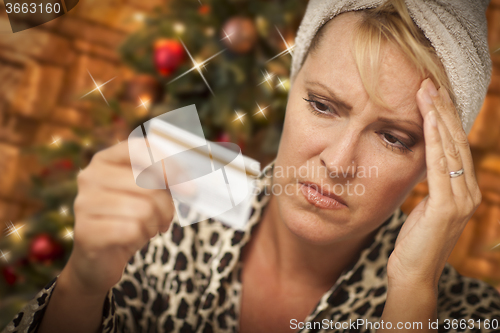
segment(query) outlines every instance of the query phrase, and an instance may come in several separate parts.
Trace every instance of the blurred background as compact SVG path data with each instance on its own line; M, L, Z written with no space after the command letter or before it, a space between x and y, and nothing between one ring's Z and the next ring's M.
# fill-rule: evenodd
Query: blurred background
M72 250L73 202L77 192L75 177L89 162L95 152L126 140L130 131L146 120L179 107L196 104L207 140L238 143L244 154L261 162L262 167L273 159L277 151L289 86L288 78L295 35L307 5L307 0L83 0L65 15L34 28L14 33L0 32L0 330L47 283L61 271ZM462 274L479 278L500 289L500 0L493 0L487 11L490 49L494 65L492 82L483 108L469 136L483 201L465 230L450 259L451 264ZM420 183L402 207L407 214L427 195L427 183ZM0 27L8 26L8 17L0 0ZM15 24L30 26L29 17L25 17Z

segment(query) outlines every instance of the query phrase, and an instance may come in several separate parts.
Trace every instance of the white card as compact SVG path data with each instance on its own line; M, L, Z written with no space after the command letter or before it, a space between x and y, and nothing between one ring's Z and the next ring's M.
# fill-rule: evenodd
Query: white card
M138 186L150 189L165 189L164 176L166 176L173 199L184 204L199 213L198 218L191 216L188 221L177 210L177 215L182 226L198 222L208 218L214 218L236 229L242 229L247 222L250 212L252 199L255 193L255 179L261 170L259 162L244 156L238 146L232 143L215 143L205 140L195 105L189 106L171 111L154 118L144 123L144 129L140 126L129 135L129 150L135 181Z

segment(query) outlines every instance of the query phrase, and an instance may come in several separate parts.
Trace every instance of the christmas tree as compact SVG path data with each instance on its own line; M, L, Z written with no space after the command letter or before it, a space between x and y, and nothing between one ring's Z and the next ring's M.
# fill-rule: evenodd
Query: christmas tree
M293 54L293 41L307 2L296 0L282 1L278 0L244 1L178 1L170 1L168 7L160 9L152 16L145 19L143 28L128 39L122 47L121 52L126 63L139 72L151 75L160 81L163 91L152 112L153 116L188 105L196 104L206 138L213 141L230 141L239 144L245 154L262 161L267 162L275 156L283 122L289 86L288 76Z
M54 137L52 144L36 146L27 149L23 152L36 156L39 164L38 171L32 177L32 183L29 191L34 200L39 203L40 209L36 214L22 221L9 222L3 236L0 240L1 271L0 284L0 327L4 327L28 300L33 298L38 291L61 271L70 255L72 246L74 218L72 208L77 192L76 175L86 167L96 152L126 139L131 127L135 125L138 118L125 104L120 105L116 100L110 101L109 107L97 96L93 95L86 101L91 111L92 126L74 129L75 137L72 141Z

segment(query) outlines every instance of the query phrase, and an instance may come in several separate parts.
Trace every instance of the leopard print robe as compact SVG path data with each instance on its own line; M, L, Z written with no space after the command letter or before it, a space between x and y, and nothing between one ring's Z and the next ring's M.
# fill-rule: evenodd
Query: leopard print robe
M257 181L260 192L253 197L253 206L249 220L243 231L234 230L212 219L182 227L178 220L190 221L198 218L197 213L175 202L181 213L175 217L169 230L156 236L131 258L120 281L108 293L104 303L101 332L122 332L137 333L164 332L238 332L241 292L242 248L249 240L270 197L266 191L271 183L272 163L260 175ZM379 321L383 311L388 289L386 271L388 258L394 248L395 241L406 215L399 208L379 228L372 243L361 251L357 260L343 272L331 289L322 296L316 307L304 320L299 320L305 325L295 326L299 332L376 332L375 328L365 327L353 327L351 322L361 318L373 322ZM439 332L500 332L500 294L485 282L459 275L453 267L447 264L440 279L438 302ZM36 332L57 282L57 276L31 301L26 305L4 329L3 333L26 332ZM453 328L453 319L466 321L466 328ZM349 323L348 327L322 326L325 320L331 323ZM484 327L487 319L489 329Z

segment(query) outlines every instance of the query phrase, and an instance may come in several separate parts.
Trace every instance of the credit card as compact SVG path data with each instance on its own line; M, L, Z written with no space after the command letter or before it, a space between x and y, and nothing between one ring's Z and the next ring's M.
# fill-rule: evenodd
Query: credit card
M227 225L236 229L243 229L250 214L252 200L256 192L255 180L260 172L260 162L243 155L239 147L233 143L214 143L205 139L202 128L195 105L190 105L161 115L150 120L135 129L129 136L129 151L136 184L140 187L154 189L166 189L167 184L174 200L177 201L176 210L183 205L188 206L192 212L187 216L184 212L176 211L180 224L184 226L210 218L216 219Z

